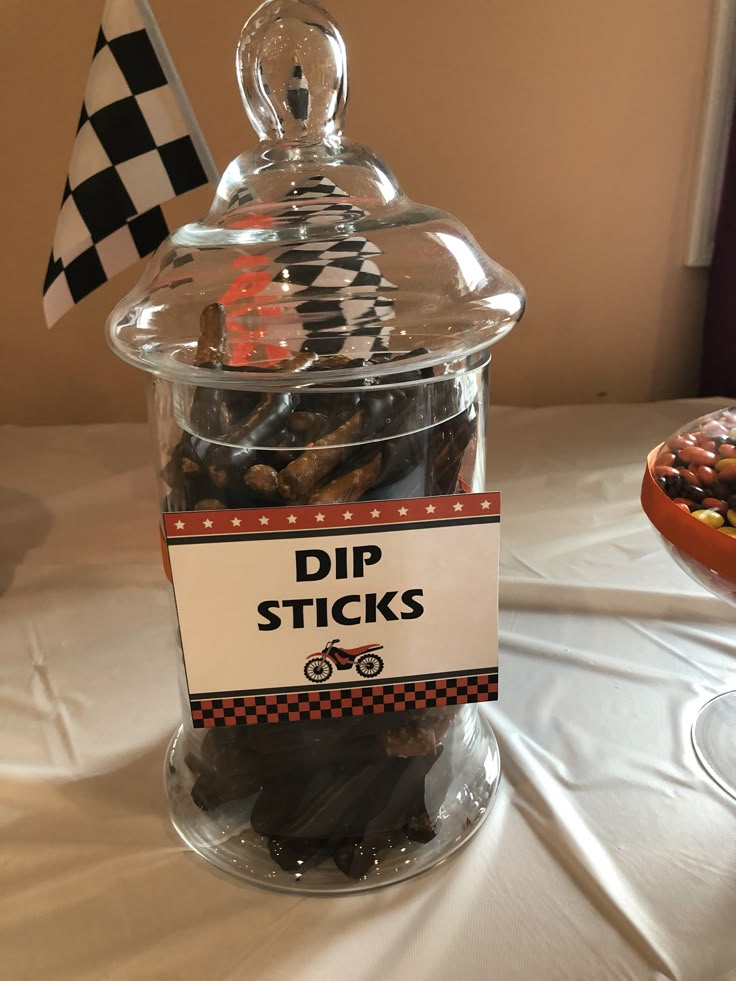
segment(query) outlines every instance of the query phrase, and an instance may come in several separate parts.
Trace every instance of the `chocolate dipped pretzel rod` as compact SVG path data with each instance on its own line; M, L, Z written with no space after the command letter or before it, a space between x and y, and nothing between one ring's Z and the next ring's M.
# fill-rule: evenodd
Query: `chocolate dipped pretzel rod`
M317 489L309 499L309 504L334 504L351 503L357 501L375 485L381 476L382 464L382 454L378 451L367 463L359 465Z
M393 412L407 401L403 393L383 390L379 387L374 391L368 392L360 399L357 409L346 422L320 438L282 471L279 477L279 490L284 500L293 503L308 501L312 503L348 503L356 500L379 481L380 471L373 466L352 468L352 476L325 491L325 500L317 489L320 483L355 451L355 443L380 433ZM343 492L351 496L342 499L336 496Z
M255 797L251 820L252 831L265 836L271 857L284 871L297 871L314 866L331 856L339 870L354 880L365 877L387 849L413 843L421 845L435 837L439 804L429 810L425 780L440 758L442 746L432 755L399 758L381 757L376 732L362 739L349 739L352 720L341 720L348 737L332 736L312 758L270 753L259 756L243 747L234 759L230 754L216 766L202 758L186 759L197 776L192 791L193 801L207 811ZM443 800L450 771L434 781L432 796L435 802ZM296 730L310 727L294 724ZM376 719L364 720L376 726Z
M184 433L172 452L170 459L161 475L173 492L168 502L168 510L180 510L195 509L207 490L202 460L189 433ZM209 368L221 368L226 357L227 341L226 322L223 308L214 302L203 309L200 319L200 333L194 357L194 367ZM194 391L190 413L193 422L199 432L206 436L215 436L222 427L222 412L224 404L224 393L216 389L199 386Z
M205 307L200 318L200 333L195 354L194 363L195 367L214 369L221 368L226 358L227 344L227 333L224 309L216 302ZM190 412L192 421L198 432L207 437L217 436L223 427L223 410L226 404L222 392L214 388L200 386L195 389Z
M301 410L292 412L287 422L287 428L289 432L298 437L302 437L307 444L314 443L330 430L330 421L327 415L320 413Z
M344 503L358 499L375 487L390 484L417 470L416 486L404 488L404 493L419 494L435 488L420 486L418 470L426 453L426 438L419 434L405 435L415 424L411 399L401 390L388 391L380 378L374 386L367 378L368 392L311 392L308 387L290 395L198 387L194 394L190 417L198 437L185 432L161 475L172 490L166 501L168 510L254 506L258 504L306 503L314 497L316 503ZM231 371L270 374L281 371L324 371L360 367L373 367L418 356L422 350L402 355L376 354L368 361L335 354L321 358L309 351L271 367L225 365L227 342L225 314L220 304L210 304L202 313L194 365ZM433 373L430 368L392 375L384 383L417 381ZM380 440L381 472L376 474L375 452L368 458L360 446L373 436ZM280 472L275 488L272 471ZM255 466L269 468L248 474ZM419 416L415 425L421 429Z
M289 774L288 778L267 782L256 800L251 815L251 825L259 834L284 838L319 839L329 842L337 842L344 838L374 833L399 832L415 813L419 796L424 797L424 779L438 757L386 758L367 763L322 766Z
M271 393L263 395L253 410L237 426L220 436L221 442L212 445L205 455L204 464L212 486L227 499L228 506L234 507L247 505L242 478L245 472L259 461L259 446L272 443L284 427L293 407L293 397L288 393ZM304 353L280 364L282 370L292 372L306 371L315 362L316 354Z
M200 334L195 353L194 364L198 367L220 367L224 364L227 348L227 336L225 316L223 307L217 303L212 303L203 309L200 320Z
M281 502L278 486L278 472L274 467L264 464L255 464L246 471L243 480L246 487L259 501L265 504L277 504Z
M318 485L346 456L350 449L350 445L362 432L364 421L363 411L359 409L344 423L318 440L280 473L278 484L282 498L288 502L307 501Z
M453 493L457 485L465 453L471 441L475 437L477 430L477 413L475 407L472 406L442 425L432 436L430 442L430 452L433 463L429 493L433 495L444 495Z
M257 795L253 808L252 828L267 837L270 854L284 870L291 871L317 864L331 855L338 868L351 878L362 878L387 848L409 842L425 843L434 837L438 810L429 813L425 780L442 756L442 743L456 710L441 708L405 712L398 716L370 717L272 725L262 727L209 730L203 738L199 755L186 758L196 778L191 793L196 805L207 811ZM444 793L436 786L432 798L442 800Z
M258 446L274 439L281 430L291 410L292 403L291 396L285 392L265 395L244 421L223 436L224 443L212 444L205 456L204 461L207 473L213 486L221 491L232 490L240 483L240 478L244 471L255 464L258 459Z

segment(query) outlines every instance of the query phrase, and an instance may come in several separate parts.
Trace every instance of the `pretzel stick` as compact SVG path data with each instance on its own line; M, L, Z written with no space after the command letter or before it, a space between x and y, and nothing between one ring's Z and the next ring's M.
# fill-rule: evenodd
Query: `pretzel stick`
M286 501L293 502L304 499L308 499L321 480L341 462L350 448L351 442L361 433L364 422L364 413L359 409L345 423L315 442L313 447L307 450L285 468L279 475L279 490Z
M369 462L351 470L319 488L310 498L309 504L328 504L351 503L356 501L376 483L381 473L382 465L382 455L379 451Z

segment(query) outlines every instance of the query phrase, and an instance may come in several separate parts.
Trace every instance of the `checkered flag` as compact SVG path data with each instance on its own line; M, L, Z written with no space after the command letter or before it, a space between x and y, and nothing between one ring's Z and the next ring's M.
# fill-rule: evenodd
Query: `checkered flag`
M299 201L298 209L277 210L268 220L275 225L302 223L309 227L332 226L323 239L299 241L274 251L268 260L273 272L250 271L246 262L219 301L226 311L234 363L244 364L263 355L265 345L277 355L284 332L303 335L301 349L324 355L336 354L349 348L352 357L366 357L384 350L395 316L393 299L382 294L396 290L396 286L383 276L377 262L382 250L363 236L338 233L341 222L356 222L367 214L347 193L325 176L314 176L294 187L281 199L284 204ZM253 198L244 189L231 197L230 207L247 206ZM283 288L296 299L294 306L287 310L278 302ZM248 326L253 316L257 319L254 326Z
M299 222L312 226L322 224L328 225L337 224L340 220L354 221L364 218L366 213L348 200L348 195L334 184L330 179L323 176L314 176L291 190L285 197L285 201L304 198L313 203L300 205L298 211L289 209L275 216L275 224L293 224Z
M175 69L146 0L107 0L92 62L44 288L44 311L49 328L79 301L135 261L158 248L169 232L160 204L198 186L217 181L217 173Z
M310 93L309 84L301 65L297 63L293 67L287 90L287 103L294 119L299 120L305 125L309 117L310 105Z
M300 243L277 255L273 261L284 268L274 277L274 282L289 282L291 291L301 294L295 308L306 336L302 349L325 355L341 352L349 338L352 356L366 356L386 349L385 339L395 315L393 300L381 294L397 287L384 277L376 261L382 250L362 236L352 235L344 238ZM310 204L300 206L297 218L310 226L360 220L367 214L328 178L317 175L292 189L284 200L306 198ZM281 217L285 219L298 213L286 210ZM341 300L335 297L337 290L346 294Z

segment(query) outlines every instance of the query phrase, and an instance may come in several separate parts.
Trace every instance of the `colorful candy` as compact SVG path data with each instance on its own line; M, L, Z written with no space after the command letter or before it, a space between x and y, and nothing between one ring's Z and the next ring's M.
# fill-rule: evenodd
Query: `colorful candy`
M731 412L726 411L721 419L706 421L698 431L681 434L671 438L662 446L656 456L652 472L662 490L683 510L687 510L697 520L731 537L736 536L736 430Z

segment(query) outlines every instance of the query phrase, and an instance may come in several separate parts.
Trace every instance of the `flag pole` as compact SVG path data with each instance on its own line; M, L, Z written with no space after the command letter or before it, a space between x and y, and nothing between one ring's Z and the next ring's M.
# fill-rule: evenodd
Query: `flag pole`
M178 104L186 122L194 145L210 184L216 188L220 180L220 175L213 159L170 53L151 9L149 0L135 0L147 33L169 84L177 99Z

